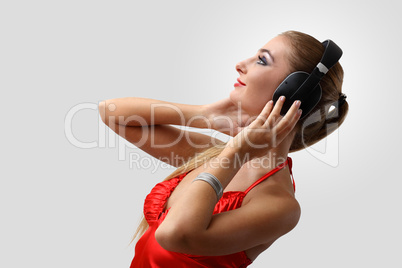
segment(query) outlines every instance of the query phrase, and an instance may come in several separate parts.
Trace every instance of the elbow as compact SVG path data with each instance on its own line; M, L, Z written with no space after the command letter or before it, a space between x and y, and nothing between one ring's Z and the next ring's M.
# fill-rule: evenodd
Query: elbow
M193 241L191 234L183 229L174 226L172 227L163 226L163 224L155 231L155 238L161 247L168 251L184 253L190 254L192 252L189 241Z
M285 221L284 228L285 226L285 233L287 233L293 230L297 225L300 219L301 215L301 210L300 205L296 202L293 209L290 213L289 212Z
M101 118L104 123L107 124L106 119L106 101L101 101L98 105L98 110Z

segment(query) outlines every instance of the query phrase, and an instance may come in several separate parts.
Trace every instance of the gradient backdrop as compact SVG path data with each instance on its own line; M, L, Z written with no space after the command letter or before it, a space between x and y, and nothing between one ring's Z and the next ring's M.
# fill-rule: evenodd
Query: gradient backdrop
M177 1L91 1L87 0L53 1L3 1L0 5L0 83L2 95L1 110L0 241L0 267L85 268L128 268L135 250L127 245L141 216L144 197L154 185L172 172L175 168L163 166L104 127L96 107L101 100L132 96L151 98L180 103L195 104L211 103L228 96L238 75L234 68L237 62L251 56L262 46L279 33L288 30L306 31L320 40L332 39L345 51L341 61L345 71L344 89L350 106L349 116L341 129L308 151L292 154L297 191L296 196L302 206L302 216L297 227L260 256L251 267L327 267L402 267L400 258L401 224L401 176L399 172L401 88L399 84L402 40L401 35L401 1L239 1L231 0Z

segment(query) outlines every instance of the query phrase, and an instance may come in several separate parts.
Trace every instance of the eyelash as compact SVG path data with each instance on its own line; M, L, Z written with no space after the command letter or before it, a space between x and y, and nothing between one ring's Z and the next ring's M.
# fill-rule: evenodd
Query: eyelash
M267 62L265 61L265 57L258 56L259 60L257 63L263 65L267 65ZM264 63L263 64L259 63L260 61Z

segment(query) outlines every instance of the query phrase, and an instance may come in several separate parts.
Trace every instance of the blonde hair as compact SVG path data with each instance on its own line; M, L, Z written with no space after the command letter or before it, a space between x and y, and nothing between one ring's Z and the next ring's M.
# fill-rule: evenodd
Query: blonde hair
M342 92L343 70L339 62L333 66L323 78L320 83L323 91L321 100L308 116L299 121L295 128L296 132L294 139L290 148L290 152L294 152L302 149L314 144L329 135L341 125L345 119L348 111L348 103L345 101L342 105L338 105L339 96ZM279 35L286 37L291 49L287 58L292 68L291 72L298 71L304 71L310 73L321 59L324 51L323 45L315 38L307 34L295 31L288 31ZM219 155L227 143L222 143L207 149L195 158L193 158L178 168L163 180L168 180L202 165L210 159ZM148 227L148 224L143 215L141 221L136 230L129 245L138 237L141 237Z

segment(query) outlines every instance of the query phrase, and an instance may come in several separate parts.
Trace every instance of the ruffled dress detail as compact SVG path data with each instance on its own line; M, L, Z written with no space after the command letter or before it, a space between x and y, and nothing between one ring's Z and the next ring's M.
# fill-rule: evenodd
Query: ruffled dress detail
M130 268L138 267L145 268L180 267L192 267L196 268L201 267L207 268L211 267L222 268L244 268L252 263L244 251L239 252L228 255L216 256L203 256L186 254L168 251L161 247L155 239L155 232L166 216L170 209L164 209L168 199L175 188L181 181L191 170L174 177L169 180L158 183L145 198L144 207L144 216L150 226L137 243L135 249L135 255L132 261ZM254 183L245 191L234 191L224 192L222 197L215 206L213 214L219 213L236 209L241 207L244 198L251 189L287 165L289 166L294 188L295 191L295 185L291 171L292 165L292 161L289 156L284 163L267 173Z

